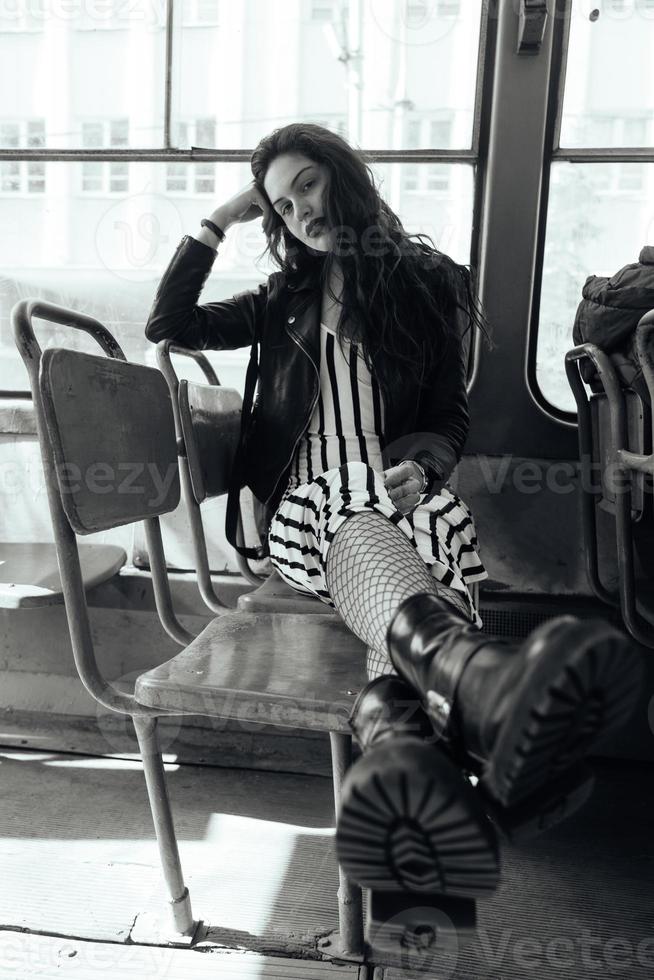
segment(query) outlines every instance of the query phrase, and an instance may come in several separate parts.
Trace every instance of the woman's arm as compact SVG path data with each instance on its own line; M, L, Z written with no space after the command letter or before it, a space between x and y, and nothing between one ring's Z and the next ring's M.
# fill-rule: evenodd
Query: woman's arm
M216 252L205 244L188 235L182 239L160 282L145 328L146 339L156 343L164 339L171 339L190 349L234 349L252 344L256 318L265 308L268 284L262 284L257 290L245 292L223 301L198 306L198 299L215 260Z
M412 459L421 464L425 470L428 481L428 491L439 490L447 480L461 457L468 433L469 423L467 384L468 345L463 335L463 321L468 319L457 312L453 316L454 323L446 348L427 389L421 393L416 432L412 440L402 443L402 455L404 459Z
M195 236L185 236L180 243L159 284L145 328L146 339L156 343L163 339L172 339L191 349L234 349L252 344L256 318L263 313L267 300L268 284L262 284L257 290L245 291L227 300L198 306L198 299L215 260L218 237L208 228L202 227ZM225 233L233 224L251 220L263 213L265 222L270 205L252 183L223 205L213 211L210 218Z

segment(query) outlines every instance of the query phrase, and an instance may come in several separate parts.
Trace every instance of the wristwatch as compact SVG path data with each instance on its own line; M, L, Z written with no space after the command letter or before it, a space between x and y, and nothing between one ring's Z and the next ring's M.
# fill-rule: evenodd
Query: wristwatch
M426 489L428 484L428 479L424 467L414 459L401 460L401 462L412 462L420 471L422 475L422 484L418 492L420 494L424 493Z

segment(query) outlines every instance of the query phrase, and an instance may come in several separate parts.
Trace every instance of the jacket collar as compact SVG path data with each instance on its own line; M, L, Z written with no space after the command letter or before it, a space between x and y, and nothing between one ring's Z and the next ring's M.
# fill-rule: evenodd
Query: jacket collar
M303 274L295 273L290 274L287 278L286 284L288 289L296 294L308 290L317 289L318 285L317 268L309 269Z

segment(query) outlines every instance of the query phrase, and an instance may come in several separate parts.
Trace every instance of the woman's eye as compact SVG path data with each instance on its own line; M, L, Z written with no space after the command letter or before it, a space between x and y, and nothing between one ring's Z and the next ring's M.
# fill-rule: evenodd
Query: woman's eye
M311 180L307 181L304 186L304 190L306 190L310 187L311 187L314 182L312 178Z
M290 206L287 202L282 208L281 211L282 216L286 215Z

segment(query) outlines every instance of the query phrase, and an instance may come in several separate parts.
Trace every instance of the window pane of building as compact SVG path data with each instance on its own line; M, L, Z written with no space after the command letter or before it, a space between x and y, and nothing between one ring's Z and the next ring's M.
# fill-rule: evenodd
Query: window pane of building
M45 191L45 162L38 161L26 164L28 179L28 185L27 187L28 193L41 193Z
M104 166L96 161L77 164L53 161L45 164L47 193L3 199L3 217L17 233L0 239L0 390L27 390L27 378L12 338L9 316L12 308L19 299L39 297L94 316L115 333L129 358L154 365L154 346L144 340L144 325L162 275L184 234L197 234L207 209L195 193L175 192L170 186L170 164L130 162L130 194L112 197L108 188L91 196L76 192L82 181L81 167ZM466 165L449 165L449 195L430 193L424 175L427 165L421 165L418 180L421 193L409 194L403 190L405 164L390 164L373 168L389 205L399 214L408 232L430 234L437 246L461 262L469 262L473 191L472 168ZM202 304L226 297L261 283L273 269L263 255L266 243L259 219L231 228L201 295ZM251 178L248 164L219 163L215 165L215 202L229 198ZM222 383L242 389L250 349L211 354ZM42 333L45 346L67 341L94 352L93 341L60 328L49 328ZM185 186L193 186L195 164L174 164L178 168L186 167Z
M214 147L216 144L216 122L214 118L197 119L195 130L195 145L203 147Z
M100 162L92 161L81 163L81 187L83 191L92 192L100 192L102 189L102 177L104 164Z
M174 6L181 10L182 22L184 26L202 26L215 25L219 23L219 18L220 0L183 0Z
M0 192L5 193L16 193L20 192L20 163L12 161L4 161L0 163Z
M0 121L9 123L37 117L44 119L44 146L67 149L83 146L83 121L98 118L100 108L104 119L128 119L129 146L137 148L163 146L165 26L165 0L133 0L111 4L89 1L54 4L40 3L36 0L16 0L4 4L0 20ZM12 12L32 9L31 21L12 17ZM20 146L28 146L28 131L21 128ZM104 145L109 146L110 132L103 130ZM6 23L15 25L11 30L5 30Z
M654 241L654 164L634 163L573 164L561 162L552 165L537 352L537 382L548 402L563 410L575 411L576 407L565 375L564 354L573 346L572 331L575 314L586 278L591 275L610 276L627 264L637 261L641 247Z
M20 139L20 124L17 122L5 122L0 124L0 145L4 148L18 148Z
M583 0L573 0L560 142L562 147L625 147L648 146L654 137L652 122L654 118L654 4L641 0L601 0L590 5ZM594 8L600 15L591 21L590 14Z
M188 165L181 163L172 163L167 165L167 169L166 190L179 192L186 191L187 185Z
M399 163L395 164L375 164L372 169L380 181L382 194L390 206L400 217L406 231L410 233L420 232L429 235L437 248L461 263L468 264L470 260L471 235L474 192L473 166L462 164L439 164L440 177L446 182L447 191L430 189L430 173L436 165ZM407 189L407 184L415 182L418 188ZM407 174L411 174L411 180L407 180Z
M369 149L405 149L414 141L416 147L467 148L471 147L482 2L475 0L458 3L433 0L286 0L283 4L263 0L231 0L220 5L220 24L199 32L182 21L175 31L173 78L175 119L212 118L219 122L213 138L221 148L251 148L273 128L298 120L318 122Z
M110 145L113 147L128 146L128 135L129 119L112 119L110 122Z

